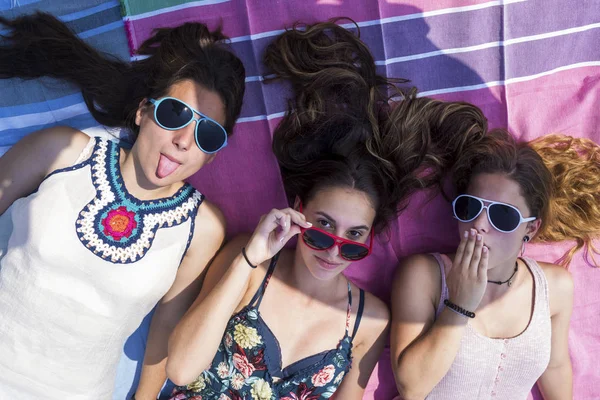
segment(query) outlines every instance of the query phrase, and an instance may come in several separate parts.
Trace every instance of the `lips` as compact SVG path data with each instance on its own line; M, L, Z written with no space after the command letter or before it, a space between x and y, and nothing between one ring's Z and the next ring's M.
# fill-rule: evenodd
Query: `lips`
M332 270L337 268L341 265L343 264L339 263L333 263L325 260L317 256L314 257L317 259L317 263L323 268L328 270Z
M156 172L157 177L161 179L165 178L173 173L181 164L181 163L174 159L161 153L160 156Z

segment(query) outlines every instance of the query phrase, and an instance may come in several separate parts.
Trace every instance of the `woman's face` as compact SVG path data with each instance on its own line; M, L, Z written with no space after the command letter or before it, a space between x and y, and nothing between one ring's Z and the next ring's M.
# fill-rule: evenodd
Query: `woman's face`
M482 237L484 245L489 248L489 269L514 259L519 255L524 238L527 234L531 239L535 234L541 221L537 220L519 225L517 229L509 234L497 230L490 224L486 208L476 219L467 223L459 222L459 234L463 234L465 230L475 229ZM483 173L472 177L466 193L484 199L509 204L517 208L524 218L532 216L525 199L522 195L520 187L515 181L500 173L491 174Z
M196 122L192 122L180 130L167 130L160 127L154 119L154 106L147 102L141 105L136 114L136 124L140 126L140 130L132 151L135 160L149 184L155 187L165 187L185 180L214 159L215 154L206 154L196 145L195 136ZM184 80L173 85L164 97L173 97L183 101L195 109L223 125L225 121L225 107L219 95L190 80Z
M308 222L312 223L314 227L321 229L329 233L344 239L367 244L376 213L367 194L351 188L334 187L319 191L308 203L303 205L303 212ZM339 246L334 246L329 249L320 251L308 247L300 237L298 243L299 251L304 262L312 275L319 280L327 280L336 276L349 266L351 262L340 257Z

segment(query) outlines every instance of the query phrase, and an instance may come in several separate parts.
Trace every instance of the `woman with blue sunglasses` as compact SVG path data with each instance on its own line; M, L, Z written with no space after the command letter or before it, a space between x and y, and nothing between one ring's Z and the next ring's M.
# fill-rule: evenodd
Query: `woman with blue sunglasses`
M573 281L565 267L534 260L523 255L526 244L533 239L546 242L575 238L579 244L563 257L563 264L568 264L574 252L586 244L593 251L591 239L600 235L599 182L597 177L600 172L599 146L591 141L554 135L529 143L518 144L506 131L493 131L479 142L466 149L453 168L452 175L458 195L452 202L453 215L457 219L461 241L455 254L414 255L404 260L396 274L392 296L392 327L391 332L392 362L401 399L484 399L525 400L536 383L546 400L572 399L572 373L568 347L568 334L573 298Z
M0 19L4 35L0 50L0 76L31 78L46 76L64 79L80 87L91 114L104 126L127 128L136 138L131 149L101 138L91 138L76 129L65 127L50 128L25 137L0 158L0 378L0 398L47 399L111 399L118 364L125 341L159 301L153 317L137 398L155 399L166 378L167 336L198 293L203 270L223 242L225 226L222 214L185 180L211 161L224 146L241 109L245 75L241 61L222 44L226 36L199 23L190 23L174 28L157 30L137 51L146 58L129 64L103 55L78 38L62 22L47 14L40 13L11 20Z
M465 145L480 138L485 126L485 119L474 106L441 102L406 94L405 100L395 105L388 103L390 83L377 74L374 61L368 49L353 33L333 23L322 23L285 31L266 49L265 64L277 78L288 78L296 91L292 106L275 131L273 148L280 165L291 208L273 210L261 219L253 234L236 238L226 245L211 265L199 297L175 329L169 342L168 375L177 385L171 399L277 399L288 400L361 399L366 385L386 341L389 311L383 302L350 282L343 273L350 264L370 256L375 237L397 213L399 204L418 188L437 184L440 174ZM284 247L296 237L296 246ZM418 173L426 168L430 175Z

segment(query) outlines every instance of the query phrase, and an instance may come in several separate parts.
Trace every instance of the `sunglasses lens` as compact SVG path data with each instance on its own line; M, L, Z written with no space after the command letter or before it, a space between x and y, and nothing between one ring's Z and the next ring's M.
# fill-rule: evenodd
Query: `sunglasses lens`
M512 231L519 226L521 218L517 210L513 208L506 205L498 204L492 204L488 209L490 219L494 225L498 230L508 232Z
M226 141L227 134L222 127L215 122L204 119L201 119L198 124L196 134L197 143L203 151L210 153L215 152L223 147Z
M335 242L333 238L320 231L312 229L306 229L303 234L303 240L307 246L317 250L324 250L329 248L333 246Z
M193 117L193 113L191 109L181 102L174 99L164 99L156 109L156 118L158 123L169 129L178 129L190 122Z
M458 219L462 221L469 221L473 219L478 215L482 208L482 204L480 200L467 196L462 196L457 198L454 204L454 211Z
M369 251L367 247L354 244L343 244L341 247L341 256L345 259L351 261L355 261L363 259L367 256Z

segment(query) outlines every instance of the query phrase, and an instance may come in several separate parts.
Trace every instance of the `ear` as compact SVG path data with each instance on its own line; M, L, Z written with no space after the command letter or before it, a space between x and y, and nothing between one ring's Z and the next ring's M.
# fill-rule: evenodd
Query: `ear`
M135 123L138 126L140 126L142 118L142 115L146 108L147 104L149 104L146 98L145 98L140 101L138 108L136 112Z
M301 201L299 197L300 196L296 196L295 201L294 199L294 204L293 206L294 210L299 211Z
M208 156L208 160L206 164L209 164L213 162L217 155L217 153L213 153Z
M541 219L537 219L535 220L527 223L527 225L526 234L532 239L535 237L542 224L542 220Z

